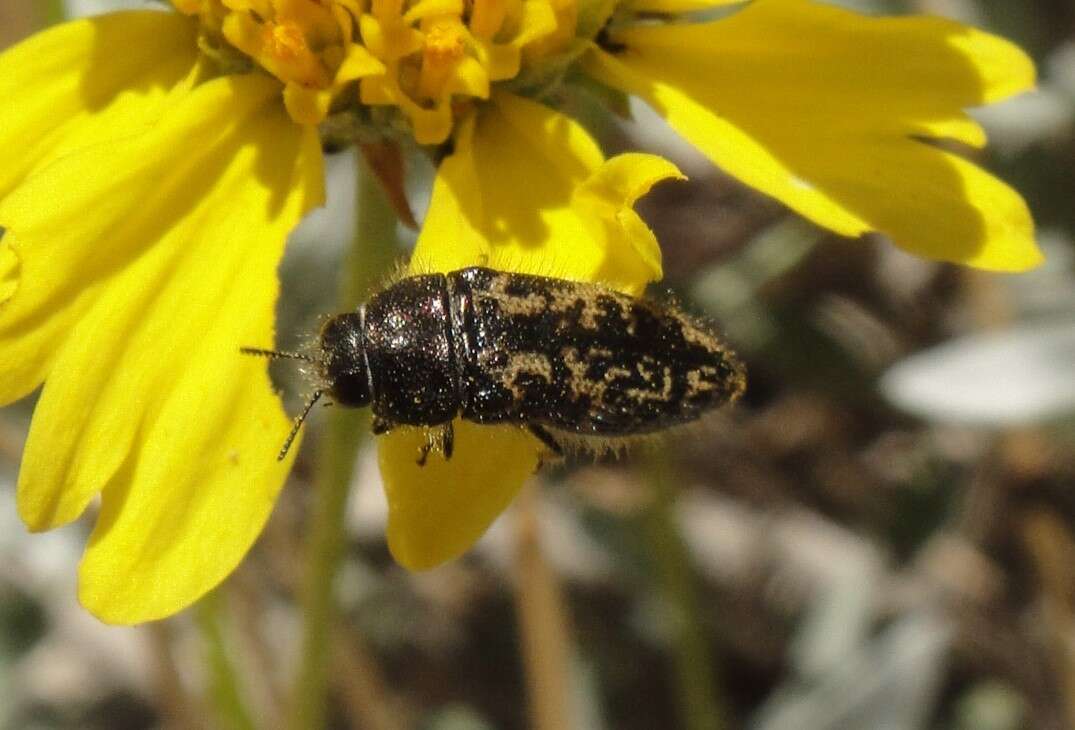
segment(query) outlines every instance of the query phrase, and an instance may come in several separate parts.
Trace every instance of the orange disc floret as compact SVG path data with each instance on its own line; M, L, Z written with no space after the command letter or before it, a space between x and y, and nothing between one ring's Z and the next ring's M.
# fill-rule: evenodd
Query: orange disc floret
M174 6L182 13L200 16L204 27L285 84L284 100L293 119L302 124L319 124L332 112L346 112L364 106L395 107L420 144L439 144L451 134L457 110L465 110L472 100L489 98L491 82L513 79L522 70L524 51L533 47L535 59L567 44L574 34L574 0L284 0L174 0ZM360 79L359 94L352 83Z

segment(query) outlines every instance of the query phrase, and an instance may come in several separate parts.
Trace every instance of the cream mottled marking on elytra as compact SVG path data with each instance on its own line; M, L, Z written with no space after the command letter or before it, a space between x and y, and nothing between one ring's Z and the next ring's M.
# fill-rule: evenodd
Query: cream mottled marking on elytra
M606 371L604 375L604 380L610 383L619 378L625 378L630 377L632 373L629 369L617 366L610 366Z
M716 387L712 380L706 378L711 378L717 375L717 368L710 366L702 366L688 371L686 377L688 386L686 396L689 399L713 391Z
M621 318L628 323L628 330L633 329L633 319L630 315L630 301L610 291L603 291L592 286L580 285L574 289L553 288L550 292L551 298L547 306L552 313L562 314L572 309L581 301L582 307L579 316L579 325L585 329L594 330L599 329L600 317L605 313L600 305L601 300L607 300L615 303L619 309Z
M587 396L597 403L603 403L608 384L606 381L592 379L587 376L588 365L586 361L580 358L578 350L573 347L562 348L561 354L562 360L571 373L569 384L574 399L579 400L582 396Z
M540 353L514 353L508 363L500 370L499 375L502 384L511 391L514 397L519 400L525 396L525 389L517 384L518 377L524 374L543 378L546 382L551 383L553 379L552 365L547 356Z
M549 307L548 301L545 296L534 292L521 296L509 293L507 289L511 279L511 275L501 274L492 279L488 289L479 295L497 301L503 313L510 316L535 316L544 313Z
M715 336L707 332L688 316L675 310L669 311L679 324L682 335L687 343L700 346L713 353L723 352L727 350Z
M668 402L672 399L674 381L672 375L672 371L670 367L664 367L662 374L662 389L658 392L650 389L634 388L629 388L624 391L629 397L638 401L651 401Z
M654 363L653 357L646 355L636 364L636 368L640 376L649 383L654 382L655 374L653 367Z
M582 302L582 309L579 316L579 323L583 328L591 330L597 329L597 318L601 313L597 306L596 293L587 291L581 287L576 290L554 288L550 291L551 300L548 304L549 311L559 314L563 314L575 307L577 303Z

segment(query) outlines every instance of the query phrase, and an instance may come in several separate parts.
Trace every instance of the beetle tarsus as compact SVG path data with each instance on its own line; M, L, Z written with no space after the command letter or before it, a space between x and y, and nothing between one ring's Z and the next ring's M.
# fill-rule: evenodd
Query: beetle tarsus
M454 428L452 422L449 421L441 430L440 439L440 449L445 460L450 460L454 451Z
M419 449L419 454L416 460L416 464L420 467L425 467L429 454L433 448L432 442L427 440Z

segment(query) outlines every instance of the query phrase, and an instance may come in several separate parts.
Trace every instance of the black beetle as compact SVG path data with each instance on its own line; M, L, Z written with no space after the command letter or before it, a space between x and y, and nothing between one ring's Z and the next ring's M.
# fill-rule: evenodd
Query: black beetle
M420 465L434 448L450 459L453 445L452 420L457 416L479 424L520 424L557 455L563 451L559 436L613 439L650 433L695 420L709 410L736 399L745 389L744 368L734 354L706 327L669 304L629 296L596 284L474 267L448 273L409 276L385 288L354 312L336 315L324 323L314 355L243 348L243 353L308 360L315 365L321 384L298 419L278 458L283 459L311 407L324 394L343 407L372 406L374 433L383 434L398 425L424 426L431 430L418 461Z

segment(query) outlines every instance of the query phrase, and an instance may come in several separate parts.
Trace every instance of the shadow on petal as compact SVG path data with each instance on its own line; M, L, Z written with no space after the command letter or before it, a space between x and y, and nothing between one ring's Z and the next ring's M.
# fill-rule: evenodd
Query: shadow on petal
M727 172L781 201L817 223L849 237L878 230L914 254L994 269L1019 270L1040 263L1029 212L1019 194L972 164L916 139L946 135L971 145L983 141L980 129L963 113L965 108L993 101L1033 86L1033 65L1019 49L1003 40L939 18L870 18L819 3L796 0L758 0L733 16L711 23L643 26L625 29L613 38L626 49L614 56L598 50L589 55L585 67L600 81L645 98L678 131Z

